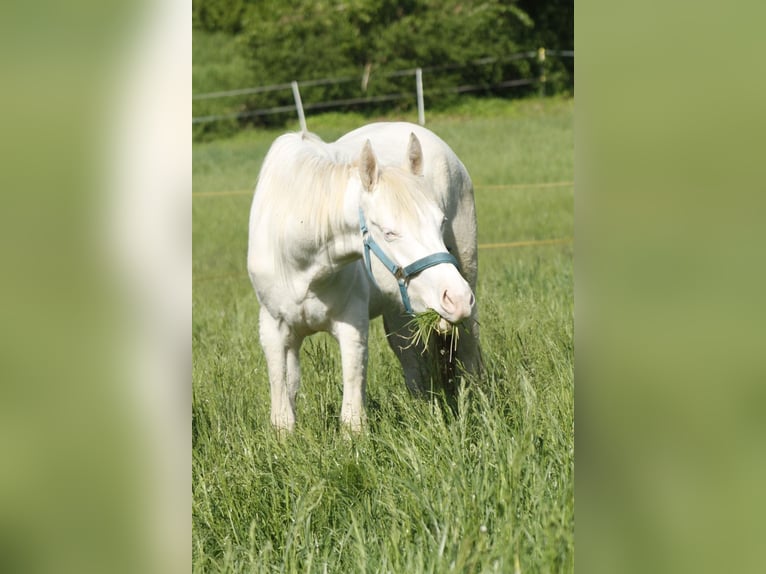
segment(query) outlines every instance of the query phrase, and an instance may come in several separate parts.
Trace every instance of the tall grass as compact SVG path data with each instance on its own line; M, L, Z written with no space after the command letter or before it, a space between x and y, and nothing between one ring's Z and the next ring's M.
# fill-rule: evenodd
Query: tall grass
M280 443L269 426L269 395L266 365L257 339L257 303L245 271L249 195L230 195L218 197L196 196L193 205L194 284L193 333L193 559L196 572L556 572L573 570L573 253L571 244L481 250L478 293L486 374L459 393L457 414L409 396L378 319L371 327L367 432L348 441L338 426L341 393L340 358L335 341L321 334L304 343L296 432ZM572 237L572 188L485 190L482 185L572 180L572 101L561 100L493 102L494 110L472 117L464 112L429 116L429 127L449 142L467 166L475 180L480 243ZM276 133L252 130L228 140L194 145L194 191L223 191L253 188L260 161ZM342 118L309 118L309 126L329 140L352 128Z

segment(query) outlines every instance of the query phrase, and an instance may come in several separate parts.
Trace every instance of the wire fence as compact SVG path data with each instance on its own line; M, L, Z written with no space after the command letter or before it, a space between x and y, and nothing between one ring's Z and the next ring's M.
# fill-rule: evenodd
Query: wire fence
M359 82L364 93L370 80L371 72L369 67L365 68L362 76L346 76L306 80L298 80L286 83L196 94L192 96L193 101L224 99L292 90L294 102L290 104L223 113L196 116L192 118L192 124L202 124L227 120L240 120L277 114L296 112L304 125L306 111L314 111L407 100L416 100L419 113L419 123L425 124L424 109L425 97L452 93L457 94L491 90L498 90L535 85L539 86L540 94L544 95L548 81L546 60L550 57L559 58L574 58L574 50L548 50L541 48L536 51L527 51L509 55L502 58L491 57L475 60L466 64L449 64L376 73L376 77L389 78L412 76L416 79L413 92L408 90L384 94L332 99L323 101L302 103L299 89L321 86ZM507 79L498 82L467 84L444 87L424 88L423 75L452 71L469 67L476 67L513 62L520 60L534 60L537 65L537 74L533 77Z

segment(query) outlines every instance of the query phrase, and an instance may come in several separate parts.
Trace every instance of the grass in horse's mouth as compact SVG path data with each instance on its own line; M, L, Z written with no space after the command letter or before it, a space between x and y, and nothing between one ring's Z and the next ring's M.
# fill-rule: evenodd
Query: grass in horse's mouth
M450 346L450 358L457 347L459 336L459 326L446 321L434 309L429 309L425 311L414 315L412 319L407 323L407 327L412 333L409 347L423 345L423 354L426 350L430 339L433 333L446 338L451 335ZM439 326L443 320L449 326L445 332Z

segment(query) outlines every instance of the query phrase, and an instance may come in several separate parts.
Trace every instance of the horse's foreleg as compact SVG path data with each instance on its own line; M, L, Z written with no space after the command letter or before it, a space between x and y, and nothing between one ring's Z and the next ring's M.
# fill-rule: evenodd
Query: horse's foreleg
M465 327L460 327L460 331L459 341L456 350L456 356L465 373L471 375L480 375L484 367L480 348L479 335L478 311L475 307L472 316L464 323Z
M469 178L465 173L466 179L462 182L463 189L455 188L450 191L450 196L461 198L458 204L454 205L455 211L444 237L446 245L453 246L453 250L460 263L461 272L477 297L478 263L477 230L473 189ZM470 375L479 375L484 367L481 355L479 339L478 302L474 307L470 318L460 326L460 333L456 351L457 362L461 365L464 372Z
M367 345L368 339L369 321L365 306L360 315L356 315L347 321L341 320L335 322L332 331L340 346L342 363L343 381L343 396L340 417L341 421L350 431L357 432L362 430L366 419L364 409L366 394L366 375L368 354Z
M424 395L427 389L428 371L422 356L422 349L417 349L411 343L411 332L406 326L410 319L397 311L384 314L384 327L389 345L401 363L407 388L413 395L420 396Z
M261 308L260 315L260 338L267 362L270 382L271 406L271 424L279 431L292 431L295 424L295 401L300 384L300 377L299 354L301 340L292 335L288 327L272 317L265 308Z

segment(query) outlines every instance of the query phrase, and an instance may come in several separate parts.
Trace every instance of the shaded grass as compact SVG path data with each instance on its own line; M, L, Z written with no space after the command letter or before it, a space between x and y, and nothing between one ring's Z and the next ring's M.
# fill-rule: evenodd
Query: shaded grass
M268 425L269 395L266 368L257 335L258 306L244 268L250 196L194 199L193 382L193 558L195 571L260 572L513 572L517 561L522 572L556 572L573 570L573 252L571 244L481 251L478 293L486 374L458 395L458 414L408 396L397 361L388 348L379 319L371 326L368 392L368 432L348 441L337 427L342 391L338 345L326 334L309 338L302 350L303 383L298 398L297 432L280 443ZM571 101L549 100L499 105L495 117L470 119L462 113L429 119L429 126L454 146L478 184L571 180ZM476 191L480 242L572 236L572 189ZM275 133L247 132L228 140L194 146L194 191L217 191L254 185L259 163Z

